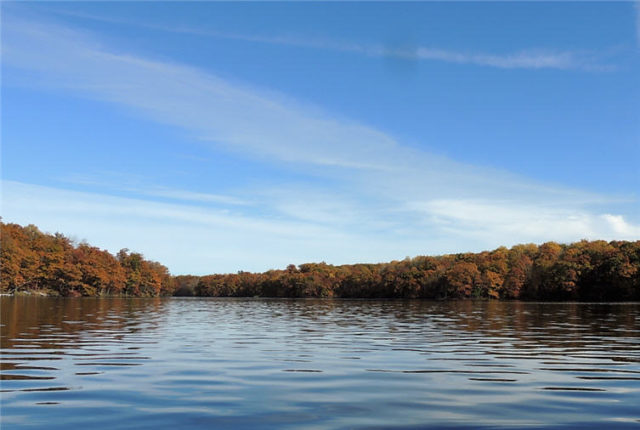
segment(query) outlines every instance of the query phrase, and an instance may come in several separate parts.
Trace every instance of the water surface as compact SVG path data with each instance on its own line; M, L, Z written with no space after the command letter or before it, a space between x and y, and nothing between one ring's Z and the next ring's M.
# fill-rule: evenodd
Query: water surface
M82 429L247 428L436 428L443 427L536 428L638 428L640 424L640 304L586 304L564 303L223 299L129 299L1 297L1 409L3 429L40 428Z

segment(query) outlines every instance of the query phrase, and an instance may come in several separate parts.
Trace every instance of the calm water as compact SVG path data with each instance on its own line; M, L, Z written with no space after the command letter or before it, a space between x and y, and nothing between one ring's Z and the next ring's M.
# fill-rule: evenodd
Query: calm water
M27 428L137 429L190 428L304 428L545 427L639 428L640 424L640 304L573 304L476 302L362 301L204 299L68 299L4 297L0 299L2 328L2 429Z

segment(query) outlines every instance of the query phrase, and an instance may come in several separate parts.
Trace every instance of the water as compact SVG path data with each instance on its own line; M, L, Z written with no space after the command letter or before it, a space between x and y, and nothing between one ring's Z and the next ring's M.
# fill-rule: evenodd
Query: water
M39 428L60 429L269 428L363 428L486 427L495 428L547 427L636 428L640 426L640 304L554 304L548 303L221 299L71 299L5 297L1 299L2 340L2 407L2 429Z

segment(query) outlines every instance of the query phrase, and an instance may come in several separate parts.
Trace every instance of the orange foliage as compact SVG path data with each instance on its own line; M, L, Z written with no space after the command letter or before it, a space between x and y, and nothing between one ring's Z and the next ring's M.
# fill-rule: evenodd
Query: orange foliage
M123 249L116 256L86 244L75 245L65 236L44 234L35 227L0 223L2 228L0 290L4 292L43 290L67 296L120 295L141 296L180 295L254 297L426 298L431 299L482 298L489 299L574 300L640 300L640 242L611 241L583 241L569 245L550 242L538 246L531 244L480 252L432 257L421 256L388 263L334 266L324 263L309 263L261 273L218 274L205 276L171 276L164 265L144 259L142 255Z
M0 253L0 291L5 292L38 291L66 296L132 295L139 296L169 295L173 293L173 281L166 267L158 263L145 260L140 254L130 254L125 250L121 251L117 258L108 252L84 243L76 245L60 233L54 235L42 233L33 225L22 227L16 224L8 224L0 223L1 242Z

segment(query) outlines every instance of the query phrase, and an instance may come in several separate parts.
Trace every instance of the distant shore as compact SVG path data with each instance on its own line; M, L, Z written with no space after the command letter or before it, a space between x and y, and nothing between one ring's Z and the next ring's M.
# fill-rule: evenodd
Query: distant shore
M75 297L87 296L146 297L169 296L327 298L395 298L444 300L471 299L587 301L640 301L640 241L582 241L571 244L548 242L540 245L528 244L475 253L463 253L438 256L422 256L386 263L341 265L337 266L324 263L308 263L260 273L215 274L204 276L172 276L164 265L146 259L140 254L123 249L115 255L84 243L76 244L62 234L45 234L35 226L0 223L2 238L0 253L0 290L2 294Z

